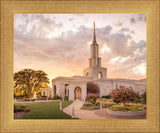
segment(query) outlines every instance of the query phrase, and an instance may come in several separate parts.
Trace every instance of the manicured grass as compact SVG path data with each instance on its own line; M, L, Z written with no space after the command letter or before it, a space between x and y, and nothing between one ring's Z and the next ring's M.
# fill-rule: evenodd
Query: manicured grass
M60 105L60 101L56 101L52 102L48 102L34 103L24 103L32 109L32 111L26 114L21 118L23 119L71 119L71 116L68 115L63 112L63 111L59 109ZM62 103L62 107L64 108L68 106L73 102L71 101L63 101Z

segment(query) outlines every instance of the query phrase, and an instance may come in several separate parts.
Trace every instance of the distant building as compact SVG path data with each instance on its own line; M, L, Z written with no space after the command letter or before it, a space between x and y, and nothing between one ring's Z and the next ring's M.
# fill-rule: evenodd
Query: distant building
M50 89L45 89L47 88L42 89L42 95L46 94L46 96L50 96L52 97L57 94L63 98L66 96L70 97L69 98L69 100L74 100L78 99L82 100L86 97L87 93L87 83L89 82L93 82L99 85L100 91L100 97L104 95L108 95L112 90L116 88L116 85L121 86L119 85L124 85L127 87L131 87L137 92L140 94L144 93L146 90L146 80L139 80L119 79L108 79L107 76L107 68L101 67L101 59L99 56L99 45L97 44L95 30L95 22L94 24L94 28L93 41L91 45L91 56L89 59L89 67L83 70L83 76L62 77L58 77L52 80L52 88Z

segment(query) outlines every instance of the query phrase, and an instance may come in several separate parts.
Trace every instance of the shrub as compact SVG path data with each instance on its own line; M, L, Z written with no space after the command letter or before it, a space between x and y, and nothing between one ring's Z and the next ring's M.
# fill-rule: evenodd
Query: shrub
M27 107L23 110L26 112L30 112L32 110L28 107Z
M134 90L130 87L131 88L127 88L124 86L120 86L120 87L113 90L112 91L110 94L111 95L114 102L119 103L121 102L122 103L125 105L126 102L135 102L138 96L138 94L136 94Z
M138 96L135 101L135 103L141 103L141 99L143 99L139 96Z
M113 102L107 101L107 100L103 102L103 107L106 108L107 108L113 105Z
M65 95L64 100L68 100L68 96L66 96Z
M57 95L56 94L53 98L53 100L61 99L61 97Z
M110 110L117 111L141 111L146 109L146 106L145 106L141 104L134 104L130 103L132 104L126 104L126 106L113 106L109 107Z
M91 93L89 93L86 97L86 101L90 102L94 104L95 104L96 100L97 97L98 99L98 95Z
M31 101L35 101L37 99L31 99Z
M47 98L47 96L40 96L43 98Z
M23 98L23 101L30 101L30 98ZM31 99L31 101L35 101L37 99Z
M22 108L18 108L18 112L23 112L25 110Z
M95 104L95 101L97 100L93 99L87 99L86 102L91 102L89 103Z
M105 109L106 108L107 108L113 105L114 103L110 101L106 100L97 99L96 101L96 105L100 105L100 101Z
M146 92L145 92L141 95L142 97L142 103L145 104L146 104Z
M27 108L26 107L25 105L20 105L19 107L23 109Z
M96 83L90 82L88 82L87 85L87 93L95 93L95 94L99 92L99 87Z
M89 93L86 97L86 99L94 99L98 98L98 95L91 93Z
M95 104L98 105L99 105L101 101L98 97L98 100L97 98Z
M14 105L14 112L24 112L22 111L28 112L32 110L28 107L24 105Z
M23 98L23 101L30 101L30 99L28 98Z
M14 112L18 112L18 106L14 105Z
M94 104L90 102L86 102L85 104L84 102L84 106L92 106Z
M52 100L54 98L48 97L48 100Z
M102 96L102 98L106 98L109 99L113 97L110 95L106 95Z

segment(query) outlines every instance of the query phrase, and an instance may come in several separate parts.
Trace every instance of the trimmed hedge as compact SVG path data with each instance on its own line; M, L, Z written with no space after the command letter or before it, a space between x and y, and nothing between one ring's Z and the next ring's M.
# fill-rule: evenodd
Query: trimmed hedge
M61 97L57 95L56 94L53 98L53 100L57 100L62 98Z

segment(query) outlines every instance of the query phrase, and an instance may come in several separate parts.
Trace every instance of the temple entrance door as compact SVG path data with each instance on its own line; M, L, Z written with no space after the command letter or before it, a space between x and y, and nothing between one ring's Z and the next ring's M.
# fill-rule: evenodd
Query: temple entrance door
M81 100L81 88L80 87L76 87L74 92L75 98L75 100Z

